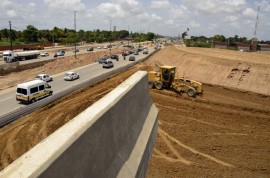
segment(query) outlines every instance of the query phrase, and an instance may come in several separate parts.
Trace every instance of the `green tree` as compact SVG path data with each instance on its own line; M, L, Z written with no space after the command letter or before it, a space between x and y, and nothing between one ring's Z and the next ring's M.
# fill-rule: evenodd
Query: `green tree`
M155 35L154 33L150 32L149 31L146 35L146 40L150 41L154 39Z
M213 41L216 41L225 42L226 40L225 36L221 35L216 35L212 37Z
M118 33L118 37L121 39L123 39L129 36L129 32L126 30L120 30Z
M23 32L23 38L26 43L37 42L38 40L38 29L31 25L28 25L24 31Z

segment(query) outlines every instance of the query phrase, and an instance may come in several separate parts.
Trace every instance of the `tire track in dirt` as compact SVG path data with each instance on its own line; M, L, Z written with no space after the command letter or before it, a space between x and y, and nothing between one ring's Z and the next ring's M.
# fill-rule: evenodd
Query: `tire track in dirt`
M159 127L159 128L158 132L162 135L163 133L163 139L166 139L166 137L174 142L178 145L190 151L194 154L196 155L200 155L210 160L227 167L235 167L234 165L227 163L216 158L207 154L200 152L191 147L188 146L182 143L178 140L164 131L164 130ZM169 142L167 141L163 140L166 142Z
M10 160L13 160L17 158L18 156L18 155L15 149L16 147L13 145L15 144L17 140L16 138L21 130L24 128L24 125L17 127L15 131L11 133L8 139L7 138L7 143L4 148L2 152L1 153L1 161L3 165L3 166L7 166L9 164Z
M166 135L162 132L158 130L158 133L162 139L168 147L170 150L177 158L176 158L178 161L188 165L192 164L192 162L187 160L181 156L180 155L178 151L177 151L166 137L168 135Z
M186 119L198 122L204 124L217 127L219 128L228 129L228 128L221 125L214 124L209 122L203 121L198 119L185 116L186 117L182 117L182 115L180 115L174 114L174 116L182 119ZM177 110L180 111L185 109L180 109L168 106L161 105L159 104L155 104L159 107L161 107L169 109Z

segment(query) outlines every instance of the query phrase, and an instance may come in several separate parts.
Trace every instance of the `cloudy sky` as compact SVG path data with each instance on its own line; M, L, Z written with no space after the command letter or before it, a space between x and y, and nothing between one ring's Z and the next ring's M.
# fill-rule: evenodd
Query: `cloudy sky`
M0 28L9 28L9 21L12 21L12 27L16 30L23 30L29 23L39 29L51 29L55 26L62 28L74 28L74 11L76 11L76 25L77 29L89 30L98 29L110 30L110 21L111 19L112 30L115 25L117 30L125 29L134 32L143 32L145 33L149 31L163 35L176 36L180 35L188 28L190 29L189 34L195 36L203 35L209 37L218 34L222 34L228 37L236 35L251 38L253 37L258 6L260 5L259 22L257 32L257 36L259 40L270 40L270 0L1 0L0 7Z

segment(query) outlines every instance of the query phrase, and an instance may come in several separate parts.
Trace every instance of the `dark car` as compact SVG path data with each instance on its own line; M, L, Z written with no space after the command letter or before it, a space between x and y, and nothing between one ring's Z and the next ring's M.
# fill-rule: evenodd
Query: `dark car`
M104 69L105 68L110 68L114 67L114 65L112 61L106 61L102 63Z
M129 59L129 61L135 61L135 56L130 56Z
M113 54L112 56L111 54L111 59L115 59L118 60L119 58L119 56L115 54Z
M133 54L135 52L132 50L127 51L130 53L128 54Z
M94 50L93 47L89 47L91 48L87 48L87 51L93 51Z
M135 47L131 45L125 45L122 47L129 48L133 49Z

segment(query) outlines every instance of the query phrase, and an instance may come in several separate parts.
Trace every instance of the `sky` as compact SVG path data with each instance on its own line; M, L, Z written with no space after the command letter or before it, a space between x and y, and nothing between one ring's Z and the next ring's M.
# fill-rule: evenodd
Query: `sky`
M257 29L257 38L260 40L270 40L270 0L1 0L0 7L0 29L5 28L9 28L9 21L11 21L12 29L17 30L21 30L25 29L27 25L32 25L39 29L53 29L53 27L74 29L74 18L76 13L76 29L91 30L97 29L106 30L110 30L115 26L117 30L128 30L134 32L153 32L157 34L168 36L179 36L189 28L188 34L192 36L203 36L210 37L218 34L227 37L232 37L236 35L250 39L254 36L255 27L258 7L260 6L258 26Z

